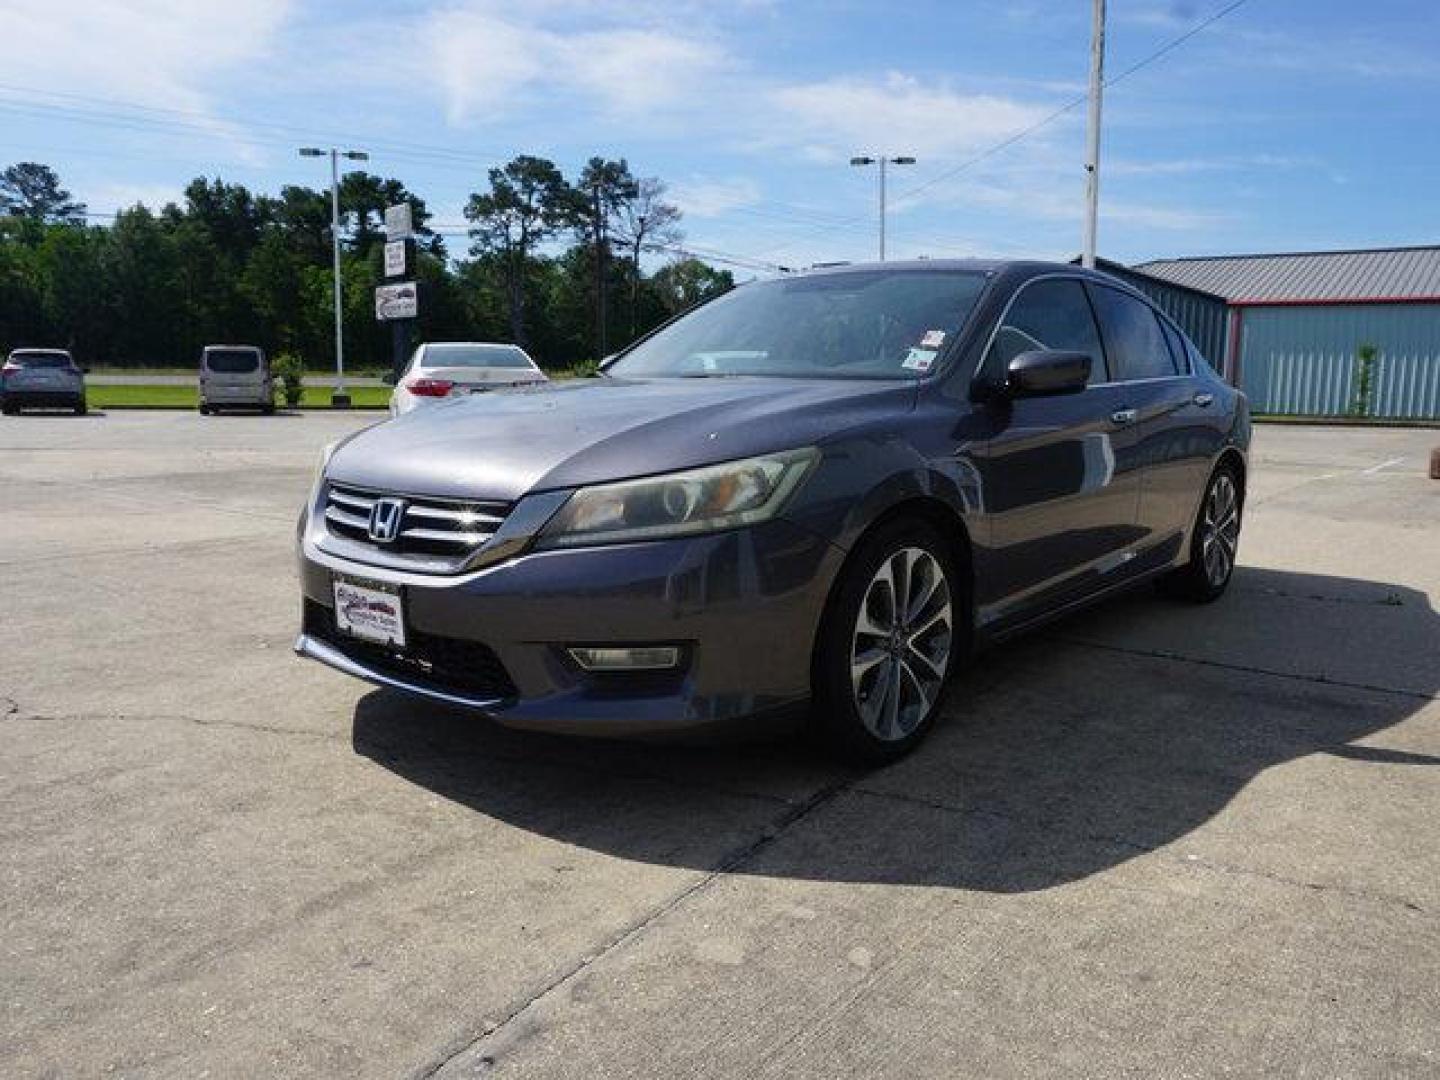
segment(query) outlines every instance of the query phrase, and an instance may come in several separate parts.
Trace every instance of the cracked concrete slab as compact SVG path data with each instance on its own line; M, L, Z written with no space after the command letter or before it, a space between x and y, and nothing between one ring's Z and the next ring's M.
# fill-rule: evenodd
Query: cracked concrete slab
M505 732L465 714L375 691L287 654L297 615L290 528L320 446L372 417L315 414L283 419L120 413L81 421L33 416L0 423L4 647L0 656L0 1072L8 1076L647 1076L1435 1075L1440 1069L1440 883L1437 689L1440 486L1416 470L1433 432L1260 428L1237 587L1217 606L1194 611L1138 593L984 656L955 686L945 723L913 758L866 776L835 767L795 741L705 749L594 743Z

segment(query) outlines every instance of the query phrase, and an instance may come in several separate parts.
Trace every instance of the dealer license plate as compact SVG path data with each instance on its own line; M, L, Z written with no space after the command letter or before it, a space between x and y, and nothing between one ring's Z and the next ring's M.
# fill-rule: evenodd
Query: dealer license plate
M364 640L403 647L406 643L406 636L402 601L399 587L376 582L336 577L333 581L336 625L339 631Z

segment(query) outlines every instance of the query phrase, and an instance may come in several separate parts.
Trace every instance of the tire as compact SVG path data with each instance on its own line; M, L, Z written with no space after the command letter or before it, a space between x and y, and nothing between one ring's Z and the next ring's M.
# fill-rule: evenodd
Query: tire
M901 519L880 527L853 550L833 591L819 632L812 674L815 728L831 749L853 762L873 765L895 760L909 752L925 737L939 715L947 682L969 642L969 603L948 544L935 528L921 521ZM913 608L906 621L908 628L922 627L908 636L895 626L893 598L897 581Z
M1223 595L1233 575L1243 515L1243 490L1237 470L1231 463L1221 463L1211 475L1192 529L1189 557L1187 562L1160 580L1160 588L1168 595L1195 603L1210 603Z
M199 414L202 416L206 416L210 415L211 411L210 407L206 404L202 402L198 408Z
M87 415L88 409L86 400L83 398L79 398L72 408L76 416L83 416Z
M272 403L262 405L261 409L262 415L273 415L276 411L276 406Z
M9 403L5 403L0 408L0 415L11 416L18 415L19 411L19 406Z

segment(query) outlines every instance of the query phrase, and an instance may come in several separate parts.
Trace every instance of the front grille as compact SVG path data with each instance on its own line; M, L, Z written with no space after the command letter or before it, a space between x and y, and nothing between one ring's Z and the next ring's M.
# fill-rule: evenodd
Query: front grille
M480 549L502 524L511 507L508 503L441 499L424 496L395 496L403 505L395 538L383 543L372 540L370 530L371 511L378 499L388 497L386 493L343 484L330 483L327 488L324 513L327 529L338 536L398 555L438 556L463 561Z
M407 644L403 650L361 640L342 633L337 629L332 608L307 598L304 603L303 625L305 633L338 649L354 660L374 670L400 678L417 680L434 687L470 697L512 699L517 696L517 690L502 662L490 648L479 642L430 634L407 627Z

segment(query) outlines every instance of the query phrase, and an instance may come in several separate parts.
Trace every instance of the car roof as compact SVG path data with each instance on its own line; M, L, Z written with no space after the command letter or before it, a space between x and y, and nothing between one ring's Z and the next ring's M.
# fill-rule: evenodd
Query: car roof
M264 350L259 346L248 344L208 344L203 347L204 351L219 350L223 349L228 350L251 350L259 352Z
M40 355L56 355L69 357L72 354L68 350L55 348L35 347L18 347L10 351L9 355L13 356L21 354Z
M422 343L422 347L441 346L477 346L510 348L524 351L522 347L514 343L508 342L464 341L436 341Z
M881 269L905 271L930 270L977 273L1016 288L1033 278L1053 274L1082 278L1116 288L1154 307L1155 302L1127 281L1098 269L1088 269L1074 263L1028 259L922 259L877 261L816 266L793 275L802 277L876 271Z
M977 258L916 259L824 264L798 271L798 276L830 275L881 270L933 270L978 273L992 275L1003 273L1026 276L1043 273L1062 273L1091 277L1108 282L1116 280L1109 275L1069 263L1034 259L1003 259Z

